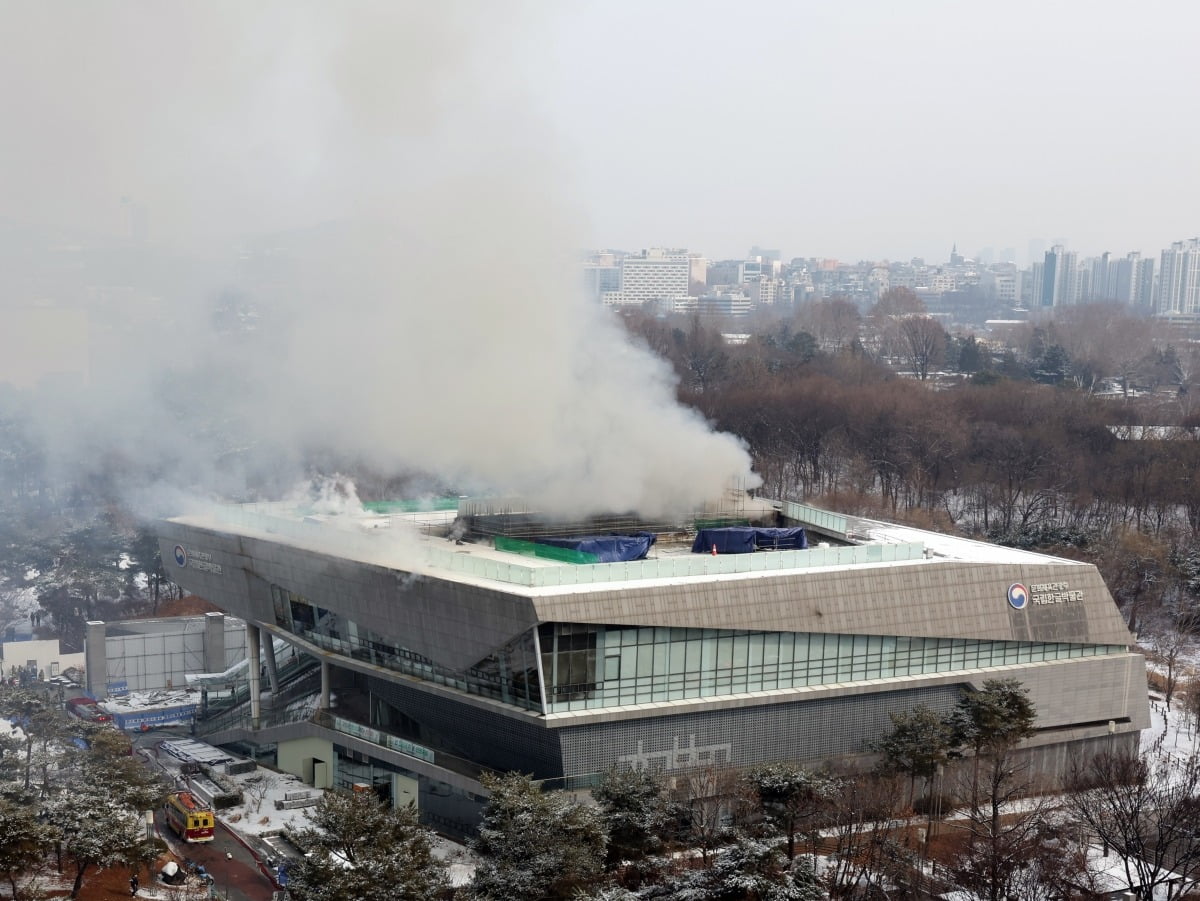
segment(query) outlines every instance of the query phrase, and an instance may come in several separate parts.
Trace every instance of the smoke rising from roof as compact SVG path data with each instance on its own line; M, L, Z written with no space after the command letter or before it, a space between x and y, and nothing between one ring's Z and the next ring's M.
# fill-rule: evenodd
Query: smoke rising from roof
M674 401L672 376L666 364L630 343L613 317L581 296L577 263L583 213L573 208L570 172L527 87L543 66L535 7L475 4L95 4L58 7L52 3L13 8L0 50L0 92L10 135L0 147L0 165L22 178L0 180L0 208L22 225L44 223L37 246L4 281L2 313L43 307L83 311L88 323L85 381L57 391L44 383L30 409L63 465L85 468L116 457L166 485L228 492L271 471L286 479L313 448L383 470L424 469L465 490L522 494L558 513L678 510L719 498L732 478L754 485L744 447Z

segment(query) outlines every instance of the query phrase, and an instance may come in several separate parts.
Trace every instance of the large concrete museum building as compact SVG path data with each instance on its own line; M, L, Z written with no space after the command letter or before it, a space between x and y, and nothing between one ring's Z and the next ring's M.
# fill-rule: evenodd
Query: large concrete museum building
M266 658L249 669L251 706L209 731L212 741L271 746L314 784L390 783L394 794L414 798L436 821L468 823L481 771L516 769L567 787L584 787L611 766L649 764L670 771L711 764L742 766L784 759L815 765L865 755L868 743L890 728L889 715L922 704L944 713L968 689L994 678L1015 678L1029 689L1039 717L1024 754L1035 769L1051 775L1088 747L1134 747L1149 718L1144 661L1094 565L828 513L799 504L776 503L773 525L805 529L805 549L723 553L707 552L694 522L549 524L504 504L466 501L445 512L322 516L274 505L241 506L167 521L161 526L161 552L170 579L247 622L249 654ZM320 662L318 709L270 702L270 693L285 697L264 633L286 640ZM542 543L545 537L616 532L654 534L646 558L616 562Z

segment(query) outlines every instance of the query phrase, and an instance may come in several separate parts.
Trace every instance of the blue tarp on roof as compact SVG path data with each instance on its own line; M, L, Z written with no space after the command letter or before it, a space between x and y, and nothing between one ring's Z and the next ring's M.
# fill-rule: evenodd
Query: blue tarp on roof
M564 537L560 538L540 537L535 539L536 543L573 550L593 555L602 563L631 561L645 558L650 548L656 541L656 535L649 532L641 532L631 535L607 535Z
M805 530L800 527L781 528L726 527L699 530L692 549L692 553L711 553L715 546L717 553L751 553L757 550L783 550L806 549L808 545Z

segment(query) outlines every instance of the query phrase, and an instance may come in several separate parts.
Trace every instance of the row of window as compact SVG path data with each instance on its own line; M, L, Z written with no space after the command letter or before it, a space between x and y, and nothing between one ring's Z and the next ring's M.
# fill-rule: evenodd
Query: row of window
M312 604L306 598L273 585L272 589L277 625L327 650L427 681L531 710L542 710L541 695L532 630L463 672L459 672L440 665L429 659L345 618Z
M546 623L538 626L541 671L547 690L548 712L599 708L949 672L1125 652L1124 646L867 635L742 631L661 627L624 627L574 623ZM531 710L543 710L534 633L530 631L467 670L453 671L279 587L271 586L279 626L335 652L428 681Z
M543 624L539 636L550 711L585 709L929 674L1124 652L1121 646L919 637L725 631L660 627L625 628L594 626L584 633L579 624Z

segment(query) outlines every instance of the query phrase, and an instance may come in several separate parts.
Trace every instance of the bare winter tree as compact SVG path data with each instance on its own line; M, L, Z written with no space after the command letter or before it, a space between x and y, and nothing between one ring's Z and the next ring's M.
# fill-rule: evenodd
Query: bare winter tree
M954 860L953 868L959 882L987 901L1003 901L1011 897L1046 898L1044 893L1018 894L1017 886L1029 881L1028 863L1037 853L1042 832L1049 813L1048 804L1045 799L1028 800L1033 788L1028 776L1028 766L1017 763L1011 749L1004 749L995 753L988 761L977 783L981 803L969 805L965 811L968 840Z
M838 352L848 347L858 333L861 319L859 312L853 302L842 296L811 301L800 308L797 318L802 328L814 336L819 347L826 352Z
M911 369L922 382L928 378L931 368L944 361L946 346L946 333L942 326L934 319L927 315L906 315L895 321L900 340L899 348Z
M267 771L260 771L255 778L247 780L244 784L244 791L248 794L256 812L260 811L265 799L272 789L279 785L279 776Z
M959 880L986 901L1001 901L1010 895L1013 882L1034 848L1043 816L1042 803L1025 803L1018 809L1013 802L1031 794L1032 786L1027 776L1029 768L1015 755L1020 742L1032 735L1036 712L1026 690L1017 680L987 680L980 691L968 691L961 697L951 719L954 744L972 757L962 776L966 782L959 793L971 799L966 815L969 840L953 865Z
M1163 678L1164 700L1168 711L1178 688L1184 662L1192 656L1197 646L1195 631L1200 622L1200 618L1193 610L1176 614L1164 610L1151 619L1144 620L1142 641L1152 653L1154 662L1160 666Z
M734 769L730 767L707 766L691 770L676 778L676 801L686 811L687 827L687 841L694 847L699 848L705 865L709 864L712 852L732 839L734 824L745 819L754 802L750 791Z
M904 847L897 837L904 830L881 828L881 824L898 823L905 793L897 777L877 773L851 774L832 780L833 791L828 799L827 815L830 823L823 831L824 838L834 846L829 865L822 877L831 895L838 898L854 897L858 892L877 897L885 877L897 881L913 871L916 855L913 849Z
M1100 754L1077 764L1069 775L1066 802L1074 817L1123 860L1126 878L1140 899L1166 901L1179 897L1182 887L1195 881L1200 874L1200 763L1194 755L1183 762L1168 758L1155 759L1146 754L1119 751Z

